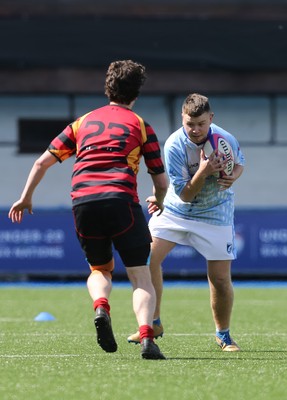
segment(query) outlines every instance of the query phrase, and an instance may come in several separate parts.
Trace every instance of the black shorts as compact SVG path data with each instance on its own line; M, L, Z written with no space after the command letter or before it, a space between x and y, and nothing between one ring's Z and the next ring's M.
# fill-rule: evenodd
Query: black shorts
M149 230L148 225L140 205L136 203L129 203L123 200L111 199L91 202L75 206L73 208L75 227L78 239L90 265L96 266L108 263L113 258L113 245L118 252L125 266L128 267L146 265L150 251L150 244L152 240Z

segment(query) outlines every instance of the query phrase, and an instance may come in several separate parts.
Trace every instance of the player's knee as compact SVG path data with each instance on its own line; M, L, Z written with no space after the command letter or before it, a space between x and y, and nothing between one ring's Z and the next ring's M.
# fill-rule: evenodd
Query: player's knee
M110 278L111 280L112 276L112 273L114 269L114 258L107 263L100 265L90 265L91 274L101 273L102 274Z

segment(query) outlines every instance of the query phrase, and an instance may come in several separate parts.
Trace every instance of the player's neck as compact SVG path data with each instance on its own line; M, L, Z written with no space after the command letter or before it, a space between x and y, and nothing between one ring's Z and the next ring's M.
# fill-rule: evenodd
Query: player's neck
M112 101L108 104L112 105L116 105L124 108L131 109L132 109L133 103L134 105L134 101L129 104L124 104Z

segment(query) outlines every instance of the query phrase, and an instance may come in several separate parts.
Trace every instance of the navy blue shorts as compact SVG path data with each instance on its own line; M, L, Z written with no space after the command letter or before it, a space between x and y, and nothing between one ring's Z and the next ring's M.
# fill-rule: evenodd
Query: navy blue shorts
M136 203L130 203L126 201L117 199L101 200L78 205L73 207L75 227L77 236L83 250L90 265L102 265L108 263L113 257L113 246L118 252L125 266L128 267L146 265L150 251L150 244L152 240L149 230L148 225L140 204Z

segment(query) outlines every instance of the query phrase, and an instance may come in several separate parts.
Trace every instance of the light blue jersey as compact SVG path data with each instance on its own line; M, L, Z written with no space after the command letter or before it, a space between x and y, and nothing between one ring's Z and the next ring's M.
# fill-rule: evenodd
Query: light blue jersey
M170 184L164 201L165 211L185 219L190 219L216 225L233 225L234 207L234 193L231 188L221 191L217 182L217 178L213 176L208 177L202 189L194 199L190 202L184 202L179 197L183 189L192 178L198 169L200 161L200 154L203 144L197 145L190 140L182 127L169 136L164 147L164 154L167 174L169 175ZM217 133L225 137L232 147L234 155L234 163L244 166L245 162L243 154L240 149L239 144L235 137L223 129L212 123L210 126L209 134Z

